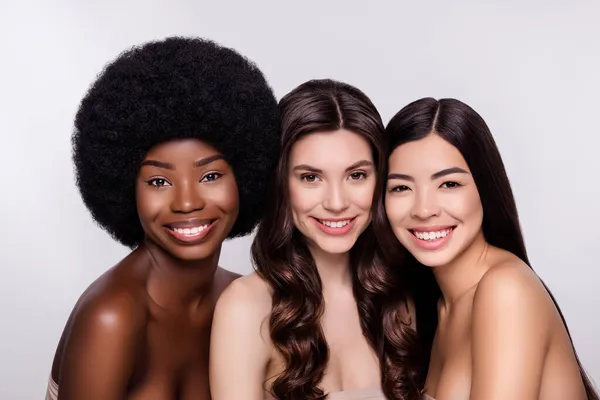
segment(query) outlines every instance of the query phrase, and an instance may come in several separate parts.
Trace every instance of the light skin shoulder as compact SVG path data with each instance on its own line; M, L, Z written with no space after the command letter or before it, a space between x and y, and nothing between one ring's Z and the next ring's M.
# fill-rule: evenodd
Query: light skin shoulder
M244 399L251 400L263 400L265 376L272 353L268 328L268 319L271 309L271 295L267 284L254 273L235 280L223 291L216 304L211 333L210 362L210 381L212 400Z
M551 327L556 311L550 298L542 283L528 266L518 259L509 259L491 268L481 279L474 294L472 317L472 342L473 372L470 400L516 399L533 400L539 397L544 365L551 338Z

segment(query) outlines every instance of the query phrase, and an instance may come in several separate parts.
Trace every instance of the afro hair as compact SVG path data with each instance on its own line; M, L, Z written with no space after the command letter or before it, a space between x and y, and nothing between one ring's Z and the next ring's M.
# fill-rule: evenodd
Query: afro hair
M256 65L235 51L205 39L195 38L171 37L161 41L152 41L123 52L114 61L107 65L86 93L75 116L75 128L72 139L73 155L77 185L83 201L95 221L115 239L127 247L135 247L143 242L144 234L137 212L135 196L135 184L140 165L149 149L158 144L172 140L193 138L202 140L221 151L233 170L237 181L240 201L239 216L227 238L242 236L251 233L260 218L264 197L279 154L280 127L277 101L265 78Z

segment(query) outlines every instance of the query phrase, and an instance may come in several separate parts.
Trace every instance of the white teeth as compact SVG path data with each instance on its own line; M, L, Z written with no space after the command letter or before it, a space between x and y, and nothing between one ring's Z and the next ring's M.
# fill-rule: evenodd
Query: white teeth
M337 221L333 221L319 220L323 225L334 228L340 228L346 226L349 222L350 224L350 220Z
M173 231L179 234L187 236L193 236L197 235L207 228L210 224L205 224L207 225L188 228L174 228Z
M415 236L420 239L423 240L434 240L445 237L451 232L453 228L444 230L440 231L422 232L413 231Z

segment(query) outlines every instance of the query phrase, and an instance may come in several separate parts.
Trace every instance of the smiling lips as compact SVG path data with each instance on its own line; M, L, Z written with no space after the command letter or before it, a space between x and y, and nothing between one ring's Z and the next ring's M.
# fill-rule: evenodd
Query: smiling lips
M173 237L179 242L186 244L195 244L202 241L210 232L213 226L216 224L217 220L205 219L192 219L190 220L176 222L166 225L165 226L170 235Z
M318 227L325 233L332 235L343 235L347 233L351 230L354 223L356 217L346 218L339 218L319 219L312 217Z
M409 230L415 244L419 247L426 250L437 250L443 247L450 239L456 227L457 226L433 226L431 227L416 227Z

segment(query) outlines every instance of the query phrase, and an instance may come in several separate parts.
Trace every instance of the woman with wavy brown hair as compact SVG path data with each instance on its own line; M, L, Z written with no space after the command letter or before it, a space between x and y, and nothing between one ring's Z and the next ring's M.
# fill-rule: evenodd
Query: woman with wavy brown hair
M212 400L259 400L270 398L295 400L318 399L417 399L422 384L419 368L420 363L410 305L402 279L381 257L371 223L373 218L385 218L382 200L386 154L383 123L377 110L365 94L350 85L330 80L313 80L300 85L280 101L282 132L282 149L266 216L259 227L251 249L256 272L235 281L221 296L216 307L212 330L210 366Z

